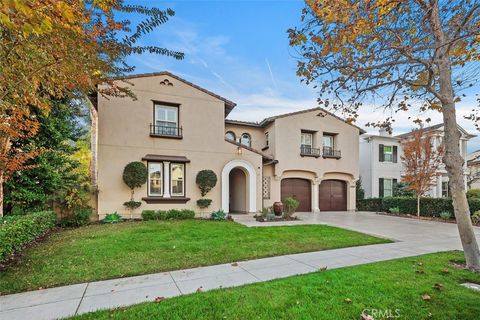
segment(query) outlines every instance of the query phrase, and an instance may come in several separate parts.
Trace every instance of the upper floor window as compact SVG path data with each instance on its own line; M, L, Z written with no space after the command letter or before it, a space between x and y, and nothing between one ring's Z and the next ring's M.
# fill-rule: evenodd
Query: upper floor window
M313 134L311 133L306 132L302 132L301 135L301 146L303 147L307 147L312 148L313 146Z
M251 147L251 136L247 133L243 133L241 136L240 142L241 144L246 146Z
M154 132L155 134L164 135L176 136L180 135L179 129L178 118L178 106L163 105L159 103L155 103L154 114L154 124L155 128Z
M326 148L331 150L332 149L334 148L334 136L330 134L324 134L323 137L323 145L324 149Z
M265 144L267 148L269 145L269 132L265 132Z
M379 161L382 162L388 162L397 163L397 157L398 159L397 150L397 146L388 146L381 144L379 146Z
M235 133L231 131L227 131L225 135L225 138L228 140L232 141L236 141L236 138Z

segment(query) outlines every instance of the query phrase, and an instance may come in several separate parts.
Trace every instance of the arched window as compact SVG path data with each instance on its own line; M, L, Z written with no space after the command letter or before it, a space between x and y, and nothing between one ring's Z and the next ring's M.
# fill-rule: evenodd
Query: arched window
M251 136L247 133L243 133L240 140L240 143L246 146L251 147Z
M225 135L225 137L226 139L231 141L235 141L236 139L235 133L231 131L227 131Z

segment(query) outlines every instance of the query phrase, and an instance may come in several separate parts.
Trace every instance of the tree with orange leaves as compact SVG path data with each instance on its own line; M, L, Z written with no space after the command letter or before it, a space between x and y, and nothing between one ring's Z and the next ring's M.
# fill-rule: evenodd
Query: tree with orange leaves
M417 216L420 216L420 198L425 195L435 183L435 179L439 174L438 170L441 163L444 153L442 144L434 147L431 135L425 133L423 129L420 129L413 132L411 137L407 140L402 141L403 156L401 157L404 168L404 173L402 177L403 181L407 184L407 188L415 192L417 200Z
M182 53L155 46L144 46L137 44L140 38L165 22L174 15L173 11L134 5L125 5L122 0L26 0L22 1L0 0L0 217L3 212L3 184L14 171L21 170L24 162L41 151L28 152L20 150L10 153L12 142L21 138L34 136L40 126L31 111L33 107L41 113L46 114L50 111L52 99L76 98L83 99L97 89L97 85L101 83L109 84L99 94L134 98L133 94L125 87L114 85L112 78L131 72L134 68L126 63L126 56L148 52L183 59ZM133 27L126 17L130 14L139 14L146 17ZM116 17L123 15L122 20Z
M478 64L480 57L480 2L468 0L381 0L363 1L341 0L307 0L301 15L301 26L289 30L290 45L296 48L300 56L297 74L307 83L312 83L319 88L319 101L332 110L342 112L349 121L355 121L368 105L389 110L391 115L380 121L370 123L366 125L383 127L390 130L398 112L410 113L417 108L419 113L431 110L442 114L445 133L444 143L445 153L443 159L449 178L450 188L457 225L468 269L480 272L480 251L472 225L466 193L463 169L464 160L460 154L455 104L464 96L460 91L479 82ZM473 110L467 118L476 121L480 121L479 108ZM417 118L415 122L422 122Z

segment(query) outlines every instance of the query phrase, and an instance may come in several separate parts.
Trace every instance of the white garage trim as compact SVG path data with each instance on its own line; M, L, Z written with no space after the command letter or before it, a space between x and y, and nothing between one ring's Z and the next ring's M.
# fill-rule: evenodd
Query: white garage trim
M232 160L225 165L222 171L222 178L221 182L222 194L222 210L227 213L229 212L229 175L231 170L235 168L239 168L243 170L246 176L247 186L247 208L248 212L252 213L256 212L256 173L253 165L248 162L244 160Z

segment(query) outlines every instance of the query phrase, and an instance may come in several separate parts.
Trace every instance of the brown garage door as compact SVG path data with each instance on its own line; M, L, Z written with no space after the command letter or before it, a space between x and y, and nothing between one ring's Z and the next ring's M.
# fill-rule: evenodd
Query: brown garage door
M309 180L297 178L288 178L281 181L281 197L282 203L286 197L295 197L300 203L297 212L311 212L311 185Z
M343 211L347 210L347 195L346 184L344 181L336 180L325 180L321 182L319 190L319 205L321 211Z

